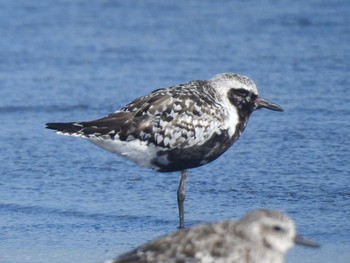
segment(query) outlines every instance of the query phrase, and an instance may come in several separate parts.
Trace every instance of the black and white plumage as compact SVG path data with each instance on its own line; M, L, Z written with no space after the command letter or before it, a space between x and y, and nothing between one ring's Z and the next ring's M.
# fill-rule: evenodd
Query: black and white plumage
M314 242L301 237L296 234L294 223L288 216L280 212L268 209L258 209L250 212L237 221L230 220L214 223L197 225L190 228L181 230L154 240L147 243L133 250L122 255L116 259L111 261L106 261L106 263L176 263L180 262L195 263L282 263L286 252L296 244L312 247L320 246Z
M113 113L103 118L86 122L54 123L47 123L47 128L57 130L59 134L81 137L113 153L126 157L141 166L150 168L162 172L181 171L181 178L178 195L180 218L180 227L183 227L183 211L184 185L187 174L187 169L204 165L216 159L228 149L238 138L243 131L250 115L256 109L265 108L277 111L282 111L281 107L259 97L255 84L248 78L239 74L225 73L214 76L211 80L199 80L163 89L159 89L135 100Z

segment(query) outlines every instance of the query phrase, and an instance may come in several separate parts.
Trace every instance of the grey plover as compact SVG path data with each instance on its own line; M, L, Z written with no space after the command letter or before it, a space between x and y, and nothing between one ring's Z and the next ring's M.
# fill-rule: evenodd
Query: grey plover
M243 131L250 115L254 110L262 108L278 111L282 111L281 107L260 97L254 82L247 77L238 74L228 73L219 74L208 80L198 80L162 89L158 89L142 97L136 99L120 109L103 118L87 122L47 123L47 128L57 130L59 134L80 137L84 138L110 152L126 157L141 166L151 168L157 171L166 172L181 171L180 183L177 191L180 223L180 228L184 228L184 213L183 204L185 197L184 187L187 175L187 169L204 165L216 159L228 149L238 138Z
M280 263L284 261L285 253L296 244L314 247L318 247L319 244L296 235L295 227L293 221L284 214L273 210L263 209L259 209L251 212L246 215L238 221L224 221L216 223L206 224L201 224L187 229L183 229L171 234L159 238L122 255L118 258L114 260L105 262L116 263L177 263L179 262L188 263Z

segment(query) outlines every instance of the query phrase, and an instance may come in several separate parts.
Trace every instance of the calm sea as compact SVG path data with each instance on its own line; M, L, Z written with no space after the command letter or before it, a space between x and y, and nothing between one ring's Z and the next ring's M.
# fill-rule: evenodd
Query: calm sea
M176 197L178 173L163 174L144 169L98 148L81 139L59 136L43 127L46 122L88 120L102 117L151 90L197 79L207 79L220 72L235 72L245 74L255 81L262 96L284 106L284 113L263 110L254 112L244 133L234 146L212 164L190 171L188 180L185 218L187 225L237 217L254 208L265 207L285 211L294 219L300 233L322 244L319 250L296 248L289 252L287 262L350 263L350 82L349 78L350 66L350 1L342 1L267 1L193 1L92 0L88 1L0 0L0 259L0 263L102 262L160 235L174 231L178 225Z

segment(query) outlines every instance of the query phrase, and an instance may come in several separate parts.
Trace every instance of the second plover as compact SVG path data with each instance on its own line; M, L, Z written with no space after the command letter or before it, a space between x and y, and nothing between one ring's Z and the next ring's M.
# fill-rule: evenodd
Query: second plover
M224 221L216 223L206 224L201 224L187 229L183 229L169 235L163 236L140 247L122 255L117 259L106 262L113 263L179 263L177 262L189 263L282 263L286 252L296 244L312 247L318 247L317 243L303 238L297 235L293 221L286 215L277 211L266 209L257 209L247 214L238 221Z
M180 228L184 228L184 211L183 204L185 197L184 188L188 169L204 165L216 159L228 149L239 137L245 128L250 115L256 109L265 108L276 111L282 111L281 107L260 97L254 82L247 77L238 74L228 73L219 74L208 80L198 80L162 89L158 89L146 95L136 99L127 105L103 118L91 121L62 123L47 123L47 128L56 130L60 134L84 138L102 148L131 160L141 166L151 168L157 171L166 172L181 171L180 183L177 191L180 223Z

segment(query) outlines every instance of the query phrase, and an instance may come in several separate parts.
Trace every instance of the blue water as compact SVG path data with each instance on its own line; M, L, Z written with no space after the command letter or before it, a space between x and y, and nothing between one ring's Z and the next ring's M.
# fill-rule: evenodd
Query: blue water
M342 1L257 1L135 1L88 1L0 0L0 175L0 263L99 262L111 258L157 236L176 230L178 224L176 197L178 173L160 174L137 166L79 139L60 136L44 128L45 122L87 120L101 117L119 108L131 100L152 90L195 79L207 79L220 72L238 72L249 76L255 81L262 96L284 106L284 113L263 110L254 112L244 133L231 149L213 163L190 171L188 180L185 218L187 225L203 222L239 217L249 210L259 207L273 208L287 212L295 221L300 233L321 243L323 248L316 250L297 248L288 253L287 262L350 262L350 115L349 100L350 44L350 1Z

